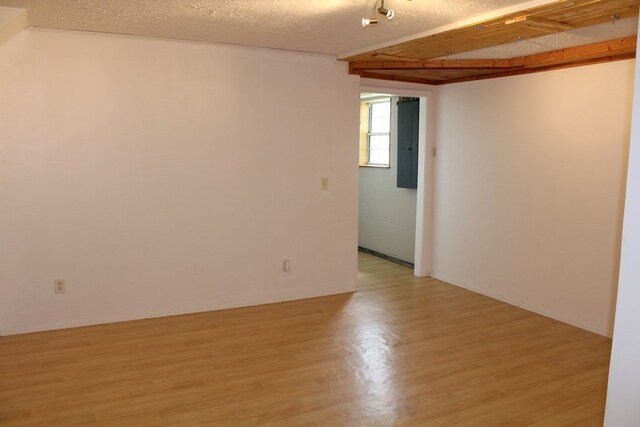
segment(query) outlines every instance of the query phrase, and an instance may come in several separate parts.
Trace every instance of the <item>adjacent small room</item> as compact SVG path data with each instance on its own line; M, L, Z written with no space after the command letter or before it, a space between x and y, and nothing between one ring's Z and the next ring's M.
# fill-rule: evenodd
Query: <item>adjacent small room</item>
M416 230L417 189L418 166L419 98L394 96L390 94L362 93L360 99L359 177L358 242L359 250L387 258L411 268L414 266Z

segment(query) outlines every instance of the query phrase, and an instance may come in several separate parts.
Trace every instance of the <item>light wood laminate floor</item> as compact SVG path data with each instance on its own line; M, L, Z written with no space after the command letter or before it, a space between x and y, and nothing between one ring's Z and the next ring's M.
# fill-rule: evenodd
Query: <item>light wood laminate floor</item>
M299 426L303 425L336 426L597 426L602 425L611 340L432 279L414 278L409 269L360 253L359 292L277 304L0 338L0 426L259 426Z

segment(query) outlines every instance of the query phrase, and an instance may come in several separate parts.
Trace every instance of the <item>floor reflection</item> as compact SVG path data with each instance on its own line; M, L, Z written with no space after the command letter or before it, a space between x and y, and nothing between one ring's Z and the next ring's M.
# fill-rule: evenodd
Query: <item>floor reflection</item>
M392 425L398 413L397 405L399 400L397 387L396 366L398 357L397 346L398 338L393 330L388 313L356 296L347 307L349 326L353 332L348 353L349 357L348 364L358 396L359 412L364 415L382 425Z

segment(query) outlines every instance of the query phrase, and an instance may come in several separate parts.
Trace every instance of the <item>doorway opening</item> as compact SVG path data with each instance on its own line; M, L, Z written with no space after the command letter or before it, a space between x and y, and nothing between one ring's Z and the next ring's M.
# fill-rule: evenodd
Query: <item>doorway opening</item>
M411 268L416 276L429 277L431 262L431 217L433 178L433 154L429 108L430 92L377 87L362 87L360 100L359 183L358 249L367 253L377 255Z

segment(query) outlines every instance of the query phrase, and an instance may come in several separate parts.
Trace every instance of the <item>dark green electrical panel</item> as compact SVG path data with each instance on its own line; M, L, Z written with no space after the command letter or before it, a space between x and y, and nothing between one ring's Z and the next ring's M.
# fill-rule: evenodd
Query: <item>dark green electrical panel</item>
M419 98L406 98L402 97L398 102L398 108L397 155L397 187L402 188L417 189L418 164L418 145L419 123Z

